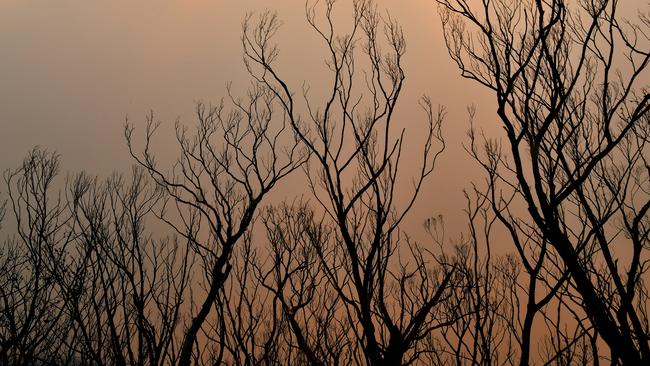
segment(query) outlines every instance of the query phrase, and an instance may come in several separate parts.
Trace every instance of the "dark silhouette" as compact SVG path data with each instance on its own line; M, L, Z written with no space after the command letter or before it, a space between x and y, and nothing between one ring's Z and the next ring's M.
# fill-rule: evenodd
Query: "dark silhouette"
M5 200L0 202L0 223L5 234L0 252L0 365L531 365L641 365L650 363L647 275L650 241L649 93L641 78L650 61L648 17L641 14L635 23L617 18L617 1L587 0L576 2L438 0L448 51L464 76L489 89L496 97L496 111L506 139L486 137L477 126L476 107L469 108L470 126L466 150L485 172L485 180L465 189L467 229L457 238L447 238L442 215L426 219L419 240L402 229L447 144L441 130L446 111L422 97L422 122L408 126L395 115L406 75L401 63L407 46L400 26L367 0L353 1L352 23L347 33L338 33L333 0L306 6L306 18L326 49L329 84L320 102L307 86L295 91L274 64L280 52L272 40L281 23L273 12L247 15L241 36L245 64L253 82L244 97L229 95L217 105L197 104L195 129L175 123L178 156L170 169L159 163L153 143L159 124L150 113L139 145L135 125L126 123L125 140L136 165L127 177L116 173L104 180L81 173L60 177L58 154L35 147L17 169L4 172ZM301 169L307 189L290 202L268 205L272 190ZM411 130L419 136L421 145L410 143Z
M133 150L133 127L126 125L125 134L130 152L136 161L147 170L158 186L162 187L170 198L179 219L171 219L163 208L162 219L170 225L175 232L187 240L188 247L200 260L206 293L196 306L192 303L190 324L184 332L178 360L178 365L189 365L197 358L196 343L205 323L216 304L230 274L232 257L237 244L249 231L257 209L262 200L281 179L300 166L308 156L295 140L287 146L283 142L291 134L285 122L288 117L280 108L280 117L276 118L274 107L278 103L273 91L261 83L255 83L245 100L229 97L234 108L231 112L224 110L224 105L206 107L203 103L197 106L197 130L195 135L190 135L184 126L176 124L176 136L182 153L169 176L159 170L150 147L151 139L156 128L152 114L147 123L144 153L139 157ZM188 287L197 287L200 283L189 282Z
M526 321L522 333L521 364L529 364L532 318L553 298L566 304L563 311L572 313L595 348L599 337L610 346L610 363L631 365L650 364L646 277L647 264L649 192L647 151L650 96L641 78L650 60L647 42L649 19L642 13L636 23L621 19L617 13L618 1L580 1L575 4L563 1L494 1L471 5L461 0L438 0L449 53L465 76L495 93L497 114L508 137L504 148L499 141L481 141L472 128L469 151L482 165L488 176L488 198L494 212L510 234L529 279ZM594 349L594 363L600 356L599 349Z
M263 14L254 24L248 18L244 26L244 50L249 71L278 97L295 132L312 154L312 160L305 168L310 188L325 217L314 219L314 214L307 207L284 207L278 211L271 211L265 220L272 248L273 273L264 273L265 284L277 297L284 316L306 363L315 365L357 363L377 365L410 363L427 351L421 344L422 339L435 330L455 321L459 314L451 313L443 314L438 310L456 288L458 282L455 264L448 258L409 239L400 229L400 224L412 206L426 178L432 173L437 159L445 147L441 132L444 110L434 111L428 98L422 100L427 130L418 175L414 177L411 196L397 193L405 129L395 126L394 115L404 79L401 61L405 50L405 41L400 27L392 19L382 19L370 1L355 1L351 33L339 36L334 33L332 15L333 1L325 1L324 21L319 21L315 7L307 7L307 21L320 36L329 53L328 66L331 71L331 85L326 99L319 104L311 99L306 89L303 94L308 106L308 116L304 119L296 112L294 94L272 64L277 49L269 42L279 23L273 15ZM359 63L358 45L369 67L363 79L357 75L355 65ZM315 323L328 324L335 315L337 324L321 328Z

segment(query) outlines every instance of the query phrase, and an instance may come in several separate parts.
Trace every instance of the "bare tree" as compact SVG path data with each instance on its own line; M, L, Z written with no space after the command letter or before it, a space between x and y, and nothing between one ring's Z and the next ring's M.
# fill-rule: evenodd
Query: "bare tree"
M269 208L263 217L270 245L269 258L265 266L259 266L256 271L259 281L273 296L276 301L274 307L280 310L280 319L289 331L280 341L286 350L297 349L297 354L288 353L282 354L282 359L291 364L330 365L344 365L354 362L355 341L352 329L356 328L344 315L346 311L343 300L338 294L335 287L330 284L327 272L330 268L325 265L324 257L336 257L342 254L333 244L336 234L332 225L323 219L318 219L313 209L305 201Z
M62 346L61 339L65 339L69 334L70 325L66 320L64 310L65 301L56 290L50 269L52 261L57 259L48 248L69 240L67 225L70 219L66 203L54 188L54 180L59 171L59 155L36 147L28 155L18 169L5 172L4 178L8 190L9 204L17 225L12 235L6 238L0 251L0 363L7 365L46 363L65 363L69 358Z
M105 181L82 173L68 177L62 190L56 189L59 155L35 148L17 170L5 173L9 207L18 225L0 249L0 364L179 365L201 364L282 365L403 365L423 363L468 365L595 364L602 362L630 365L650 363L647 274L650 221L649 95L641 77L650 60L649 16L641 15L636 23L619 19L616 0L582 0L577 3L497 0L470 4L462 0L438 0L449 52L465 76L494 92L498 116L506 132L506 143L483 136L472 123L467 150L486 172L486 186L466 192L468 232L455 241L447 239L441 216L425 220L426 241L414 240L402 228L446 145L441 131L446 112L422 97L423 118L420 151L405 164L408 137L421 126L407 126L398 120L398 104L406 75L401 63L406 49L402 28L388 15L382 16L369 0L353 1L351 29L342 35L335 29L334 0L306 5L306 19L325 46L330 82L321 102L305 87L297 93L274 65L280 50L272 41L281 23L271 11L245 17L242 38L245 65L253 81L245 97L237 98L227 86L228 97L215 106L197 104L195 130L176 122L178 157L171 169L161 168L151 143L160 124L149 114L142 149L136 147L134 127L127 123L124 131L129 150L138 165L128 178L115 174ZM285 177L302 166L311 197L262 209L264 199ZM511 254L494 254L495 230L502 230L513 249ZM148 230L152 218L161 220L173 235ZM267 247L254 237L256 219L266 232Z
M162 199L161 190L147 178L143 169L135 168L129 180L115 174L103 183L82 173L76 176L68 184L68 200L73 223L74 240L65 250L65 257L56 262L54 270L61 290L67 301L67 311L77 334L72 347L81 360L99 364L113 364L117 365L138 364L161 365L175 362L178 356L177 327L180 322L193 259L175 237L154 238L146 230L146 219L155 218L153 211Z
M419 169L412 181L411 194L397 193L398 186L404 185L399 176L406 130L396 127L395 112L405 76L401 63L405 50L405 41L400 27L393 19L381 17L370 1L354 1L352 30L346 35L336 35L332 13L335 1L325 1L323 22L317 15L317 4L306 6L308 22L322 39L329 54L326 63L331 72L331 82L326 98L319 107L308 94L309 88L302 89L308 115L303 118L298 110L294 93L272 64L279 53L271 38L280 26L276 16L267 12L257 18L249 17L245 23L243 41L247 64L251 73L279 99L295 132L312 153L312 159L305 168L311 190L333 231L330 236L312 240L321 224L303 224L299 227L312 227L312 234L290 230L292 217L305 214L286 214L289 222L272 224L270 232L277 264L282 271L277 275L274 289L307 364L331 363L332 351L317 346L310 324L320 318L309 306L310 302L321 302L317 289L331 290L339 300L324 306L341 306L335 313L343 315L343 325L349 327L350 361L357 364L409 364L415 362L424 352L422 339L428 334L455 321L459 314L448 316L439 311L457 282L455 266L446 256L434 254L437 248L421 246L400 231L400 224L411 209L425 180L433 171L436 160L444 148L441 128L444 110L435 111L427 97L421 100L427 123ZM340 336L338 327L323 329L320 339L333 339ZM363 78L357 73L359 61L357 48L361 48L367 67ZM335 338L327 333L330 329L337 333Z
M228 89L233 110L227 111L224 102L216 106L197 105L196 114L198 122L194 135L184 126L177 122L176 135L181 155L168 175L157 164L150 146L151 140L158 125L151 114L148 119L144 151L140 156L135 152L133 142L133 127L127 124L125 134L131 154L140 165L145 168L171 199L168 205L175 208L175 218L163 211L162 217L176 232L187 240L191 249L202 261L205 295L196 305L185 333L179 356L179 365L189 365L193 359L199 359L200 355L195 352L197 337L202 331L206 320L218 302L218 298L230 273L236 246L250 229L257 210L263 199L279 181L300 166L308 156L287 125L288 115L281 107L277 113L275 106L280 103L275 93L262 83L254 82L245 99L235 98ZM190 286L197 289L198 284L194 282Z
M456 322L448 327L441 329L440 334L431 334L429 347L432 351L427 358L430 364L443 365L447 364L466 365L507 365L517 358L516 335L511 326L513 321L518 315L518 306L511 301L512 290L520 271L518 264L513 257L493 254L493 235L496 219L491 213L487 197L475 187L472 192L464 192L467 203L465 210L468 226L467 232L463 232L455 245L455 261L458 271L463 272L462 285L468 290L454 292L452 298L443 304L445 311L451 314L464 314ZM442 217L427 220L426 230L434 241L440 240L437 232L443 229Z
M148 181L143 169L135 169L129 181L116 174L104 182L81 174L68 178L64 186L56 182L59 171L59 155L36 148L27 157L20 168L5 174L9 198L17 224L16 236L8 238L2 252L2 287L0 291L2 306L2 364L145 364L156 365L173 363L178 355L176 335L191 265L190 253L181 251L177 241L169 238L153 239L145 230L145 221L162 197L159 189Z
M220 341L225 342L227 351L217 357L213 357L212 364L267 365L293 364L284 352L291 353L292 349L283 347L287 344L282 342L282 337L286 335L286 323L282 320L280 311L274 299L273 294L265 290L262 283L259 279L259 269L263 264L260 259L264 250L263 246L253 244L252 235L245 236L233 261L233 273L224 291L223 301L219 303L219 325L220 331L223 335Z
M488 141L484 144L485 156L478 145L478 137L472 121L472 126L468 134L470 142L466 149L472 158L478 161L487 173L486 184L488 188L485 192L474 186L475 208L471 210L471 202L468 211L469 230L474 247L478 241L476 233L481 227L485 231L483 239L488 254L494 244L489 232L495 222L500 224L510 238L514 247L514 254L518 260L511 256L499 260L499 264L494 268L504 280L500 285L505 287L506 295L503 305L508 308L509 314L502 314L509 333L516 340L518 364L525 365L531 361L533 327L536 317L545 315L545 307L558 296L565 287L569 274L556 254L550 250L548 242L538 228L530 225L517 215L517 191L510 186L500 187L498 165L503 159L502 153L494 141ZM489 276L491 264L488 257L484 275ZM474 119L475 110L470 108L470 118ZM508 348L509 353L515 351L511 343ZM555 319L554 326L559 326L560 319ZM479 254L474 248L474 256ZM487 291L483 296L491 296ZM564 306L562 301L557 305Z
M617 12L618 1L588 0L571 3L563 1L495 1L472 4L462 0L440 0L440 7L448 50L464 76L489 89L496 96L497 114L506 132L507 154L501 151L500 142L486 142L484 166L488 172L498 211L511 200L526 213L508 212L503 224L519 222L519 227L508 227L520 237L523 229L534 235L534 255L557 256L558 262L542 264L547 269L566 269L573 294L579 294L577 301L600 337L610 347L610 362L614 364L638 365L650 362L650 349L648 344L647 291L644 284L647 269L648 215L650 204L647 154L649 95L641 77L650 60L647 15L640 14L637 22L622 20Z

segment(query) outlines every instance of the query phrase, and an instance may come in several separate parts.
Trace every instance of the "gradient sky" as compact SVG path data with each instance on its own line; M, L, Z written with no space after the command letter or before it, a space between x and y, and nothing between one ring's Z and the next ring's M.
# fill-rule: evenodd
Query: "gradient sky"
M0 170L16 167L32 146L40 145L62 153L64 171L86 170L93 174L106 175L114 170L125 171L132 163L127 153L122 128L126 116L141 130L147 112L152 109L164 123L155 145L166 154L166 144L172 144L173 121L177 118L191 125L195 101L216 102L225 94L225 83L231 80L235 89L246 87L249 82L242 62L240 36L242 19L247 11L276 10L284 23L276 40L281 50L277 65L291 85L299 91L304 80L315 90L324 85L323 46L305 21L303 0L264 1L260 0L227 1L223 0L52 1L0 0ZM466 108L469 104L477 104L481 126L497 132L490 95L459 76L459 72L448 56L441 35L441 27L433 0L382 0L375 2L403 25L407 44L407 52L404 62L407 77L399 109L398 124L422 126L424 120L416 100L427 93L435 104L443 104L448 112L444 130L448 145L435 177L431 179L416 207L413 227L419 227L427 215L444 213L455 232L464 224L461 210L464 205L461 189L469 186L470 179L479 179L480 173L461 148L468 126ZM341 0L338 5L340 26L349 22L350 2ZM288 198L296 189L288 184L277 194Z

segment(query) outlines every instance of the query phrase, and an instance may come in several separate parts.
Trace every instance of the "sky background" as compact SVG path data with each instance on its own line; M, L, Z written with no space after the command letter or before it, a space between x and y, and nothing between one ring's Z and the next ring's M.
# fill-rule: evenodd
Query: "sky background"
M213 0L171 1L166 0L112 1L48 1L0 0L0 170L16 167L31 148L38 145L61 153L64 173L83 170L105 177L114 170L126 172L131 164L123 135L125 116L141 131L148 111L153 110L163 124L154 146L161 156L175 157L176 147L172 139L175 119L191 126L196 101L217 102L224 96L226 82L232 82L234 90L244 90L250 81L242 62L241 23L247 11L277 10L283 25L276 39L281 51L276 64L292 88L299 90L305 81L314 93L326 87L323 45L304 19L304 0L245 0L235 1ZM448 147L433 178L428 183L415 207L409 226L417 229L428 215L443 213L452 233L464 229L462 189L469 187L472 180L480 182L481 173L462 149L468 125L466 107L474 103L478 109L478 125L492 133L500 133L489 94L459 76L459 71L448 56L441 34L441 26L433 0L382 0L375 3L402 24L408 49L404 61L406 79L395 124L407 127L407 142L417 140L417 133L425 121L417 102L423 94L429 95L433 103L444 105L448 114L443 128ZM340 32L346 31L350 20L351 1L341 0L338 4L337 18ZM303 181L293 178L276 191L275 199L291 199ZM407 150L405 159L416 155L419 150Z

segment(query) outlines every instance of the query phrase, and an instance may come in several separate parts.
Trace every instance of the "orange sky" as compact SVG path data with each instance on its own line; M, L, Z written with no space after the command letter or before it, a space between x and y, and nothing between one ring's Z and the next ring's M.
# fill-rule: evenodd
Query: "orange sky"
M225 93L225 83L232 80L234 88L241 90L249 84L242 61L240 39L241 21L247 11L277 10L284 24L277 38L281 53L277 63L290 85L299 90L304 80L311 85L313 93L324 86L322 46L304 19L304 2L300 0L265 1L257 0L230 1L218 0L169 1L165 0L126 1L43 1L1 0L0 5L0 128L0 170L15 167L29 149L37 144L62 153L64 171L88 170L92 174L105 175L114 170L126 171L130 163L122 133L122 126L126 115L137 126L143 127L145 113L152 109L164 123L156 143L161 155L174 155L166 147L171 145L173 122L177 117L191 125L195 101L217 102ZM448 145L435 176L430 180L415 208L413 220L407 220L411 229L419 228L426 215L443 213L452 233L465 228L461 210L465 205L461 189L469 186L469 179L480 177L480 173L461 148L468 127L466 106L473 103L478 106L478 121L483 127L496 132L490 95L459 76L459 72L448 56L441 37L441 27L433 0L382 0L375 2L403 25L407 43L407 52L404 63L407 78L399 109L397 124L421 126L425 122L416 100L423 94L429 94L434 104L443 104L448 112L444 130ZM340 26L349 21L350 1L339 1ZM291 182L278 190L279 197L288 197L296 191Z

